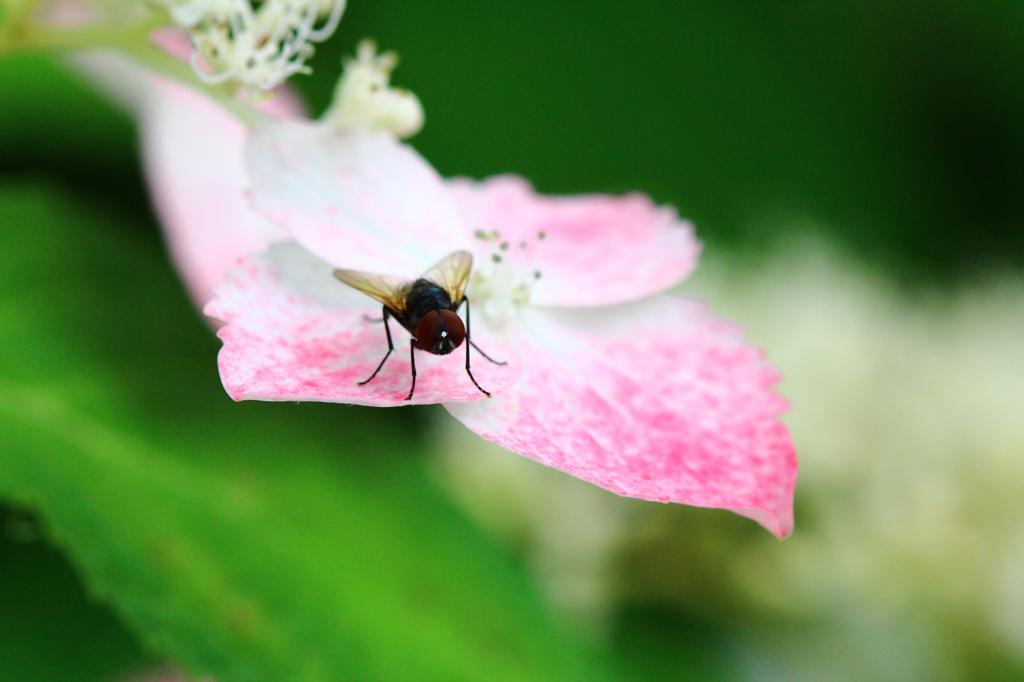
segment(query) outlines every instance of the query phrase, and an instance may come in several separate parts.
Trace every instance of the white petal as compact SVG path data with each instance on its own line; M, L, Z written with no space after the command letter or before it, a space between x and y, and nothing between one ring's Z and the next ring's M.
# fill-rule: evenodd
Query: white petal
M412 149L387 133L362 130L338 133L321 124L291 122L262 124L253 131L246 151L252 185L252 204L286 230L308 250L337 267L413 277L450 252L471 247L470 237L450 194L437 172Z

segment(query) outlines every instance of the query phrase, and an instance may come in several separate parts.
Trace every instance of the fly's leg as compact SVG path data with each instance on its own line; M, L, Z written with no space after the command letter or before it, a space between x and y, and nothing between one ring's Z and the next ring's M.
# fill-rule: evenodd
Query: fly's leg
M507 363L503 362L497 362L490 358L485 354L471 341L470 305L467 297L463 301L466 306L466 341L467 339L465 368L471 380L478 389L488 397L492 394L481 387L473 375L470 368L470 347L476 348L482 355L493 363L503 365Z
M410 353L411 373L412 383L410 391L405 400L408 401L413 397L416 383L416 378L417 374L415 364L415 356L414 352L417 347L419 347L417 341L414 339L410 339Z
M467 340L470 345L486 359L492 363L501 366L507 365L507 361L499 361L495 360L489 356L476 345L471 339L469 334L470 320L469 300L465 297L464 301L467 312Z
M384 322L389 349L380 363L368 379L358 383L361 386L365 385L374 379L379 372L394 349L392 338L388 322L389 316L388 309L385 305L383 309L383 322Z
M379 323L384 321L384 317L376 318L372 318L364 314L363 317L364 321L368 323Z
M486 359L492 363L501 366L508 365L507 361L497 361L492 358L485 353L473 342L469 340L469 344Z

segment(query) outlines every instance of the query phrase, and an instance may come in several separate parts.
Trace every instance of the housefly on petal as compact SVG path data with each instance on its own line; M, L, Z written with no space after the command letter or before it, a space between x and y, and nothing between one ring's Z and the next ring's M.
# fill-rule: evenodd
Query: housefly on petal
M415 280L407 280L392 276L345 269L334 270L334 276L340 281L372 297L383 305L383 317L388 345L388 351L370 377L358 384L365 385L375 378L395 348L388 321L393 318L413 336L410 341L411 387L405 400L411 400L415 390L416 380L415 349L437 355L447 355L466 342L465 370L473 383L486 397L492 395L478 384L470 369L470 347L474 348L486 359L501 366L507 363L493 360L470 339L470 306L465 291L472 268L472 255L465 251L457 251L445 257ZM466 308L466 320L465 325L457 313L464 303Z

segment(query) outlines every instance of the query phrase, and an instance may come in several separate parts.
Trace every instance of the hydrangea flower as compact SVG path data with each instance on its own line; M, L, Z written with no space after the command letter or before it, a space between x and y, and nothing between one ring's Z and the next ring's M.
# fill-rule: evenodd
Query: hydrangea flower
M406 405L411 366L402 353L394 354L371 384L362 385L388 349L383 328L369 318L380 315L379 303L332 278L334 268L364 270L413 279L441 258L459 249L471 252L476 261L467 292L472 308L472 339L505 366L488 363L474 352L473 375L493 396L487 399L466 376L461 356L417 355L418 380L412 403L440 403L463 424L488 440L625 496L730 509L757 521L781 539L792 531L792 500L797 464L789 433L778 417L786 402L770 390L778 377L735 327L707 316L703 306L668 290L694 269L700 249L690 225L642 195L555 197L538 196L524 179L506 175L483 182L444 179L412 149L387 132L356 128L341 132L327 125L287 120L258 125L247 144L252 204L292 236L249 258L217 290L205 312L226 322L219 363L224 386L233 399L329 401L381 406Z
M701 306L665 291L694 267L699 250L690 226L642 196L545 198L536 195L524 180L507 176L482 183L444 180L394 134L412 134L423 122L415 96L386 86L395 60L365 47L348 67L338 91L339 102L319 124L293 120L259 126L249 143L253 202L273 224L240 202L246 182L241 153L244 126L198 96L149 76L121 81L145 84L132 90L143 123L149 175L169 240L185 277L199 301L230 264L244 265L219 290L206 312L227 322L220 364L226 388L235 399L311 399L382 405L406 404L408 362L396 356L371 385L361 386L386 349L381 327L364 319L380 312L375 302L331 277L335 267L378 271L413 277L444 255L465 248L477 257L468 292L475 311L472 338L507 365L475 364L474 375L495 396L487 400L468 379L458 358L422 356L415 403L442 402L464 424L494 442L625 495L731 509L757 520L781 538L791 531L796 460L787 430L776 418L786 404L769 389L777 377L733 327L707 318Z

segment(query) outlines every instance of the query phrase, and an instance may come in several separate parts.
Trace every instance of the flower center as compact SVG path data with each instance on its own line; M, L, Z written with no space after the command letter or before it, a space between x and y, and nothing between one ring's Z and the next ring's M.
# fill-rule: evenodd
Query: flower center
M484 248L477 250L486 254L475 267L468 288L468 293L475 310L480 310L490 325L500 328L514 320L520 308L529 303L532 287L543 275L535 266L537 247L546 238L543 232L538 233L534 239L521 241L514 244L504 239L498 231L487 232L478 229L474 235Z

